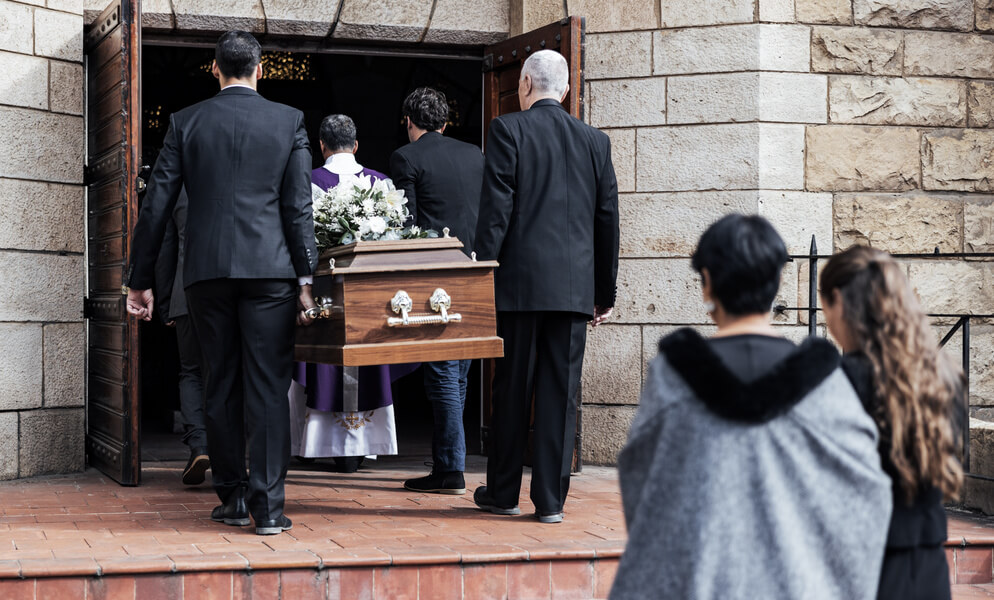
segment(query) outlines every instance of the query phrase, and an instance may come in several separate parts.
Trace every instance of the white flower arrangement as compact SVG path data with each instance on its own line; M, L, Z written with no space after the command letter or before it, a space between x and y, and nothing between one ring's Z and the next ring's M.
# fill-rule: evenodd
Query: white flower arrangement
M313 215L317 247L322 251L335 246L348 244L360 240L391 240L425 238L438 238L438 233L432 230L422 230L416 226L404 227L409 215L403 190L397 190L391 180L373 180L370 176L362 175L354 177L346 177L336 186L319 193L315 190L313 198Z

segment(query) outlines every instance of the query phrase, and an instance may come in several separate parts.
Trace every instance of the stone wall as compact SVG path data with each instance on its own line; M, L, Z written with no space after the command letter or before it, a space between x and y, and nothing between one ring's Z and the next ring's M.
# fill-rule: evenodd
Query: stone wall
M84 329L82 321L84 227L83 146L82 2L69 0L34 0L18 2L0 0L0 179L0 479L82 470L84 462Z

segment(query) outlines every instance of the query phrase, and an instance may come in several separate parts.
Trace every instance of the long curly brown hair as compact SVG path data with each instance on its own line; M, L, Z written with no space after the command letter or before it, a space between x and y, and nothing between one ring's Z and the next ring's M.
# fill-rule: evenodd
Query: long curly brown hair
M963 470L958 456L959 446L953 424L953 415L962 390L962 370L940 348L919 301L902 268L889 254L863 246L855 246L831 258L820 276L822 301L832 303L834 290L839 290L843 304L842 314L853 344L868 357L872 367L878 414L874 415L894 469L894 484L910 502L923 487L932 486L940 490L947 499L957 499L963 482Z

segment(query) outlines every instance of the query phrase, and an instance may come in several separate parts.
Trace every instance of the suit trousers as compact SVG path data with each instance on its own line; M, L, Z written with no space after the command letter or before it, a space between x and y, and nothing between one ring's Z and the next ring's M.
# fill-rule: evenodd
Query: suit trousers
M532 405L534 401L534 421L531 499L539 513L554 513L562 510L569 488L577 418L577 393L580 381L588 316L571 312L497 312L497 334L504 339L504 357L496 361L493 395L490 449L487 472L488 492L500 507L518 506Z
M179 376L179 385L180 405L184 430L182 441L191 449L207 448L207 438L205 426L203 389L201 365L202 356L199 343L189 316L184 314L173 319L177 336L180 363Z
M297 283L288 280L244 279L215 279L196 283L187 288L189 311L202 348L205 396L205 417L214 488L222 502L227 502L232 494L248 488L248 509L256 521L278 518L283 513L285 480L290 452L288 391L292 377ZM245 470L245 426L248 430L249 472Z

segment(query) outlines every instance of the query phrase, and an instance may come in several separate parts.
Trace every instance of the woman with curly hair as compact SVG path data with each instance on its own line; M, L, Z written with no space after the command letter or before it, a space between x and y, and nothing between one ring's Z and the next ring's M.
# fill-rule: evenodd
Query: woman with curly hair
M857 245L831 258L820 276L820 292L828 329L844 350L843 366L865 407L879 427L881 463L892 479L893 507L877 598L923 599L938 600L951 598L948 569L943 545L947 538L943 498L956 499L963 481L954 422L955 409L962 390L962 372L941 350L903 269L888 253Z

